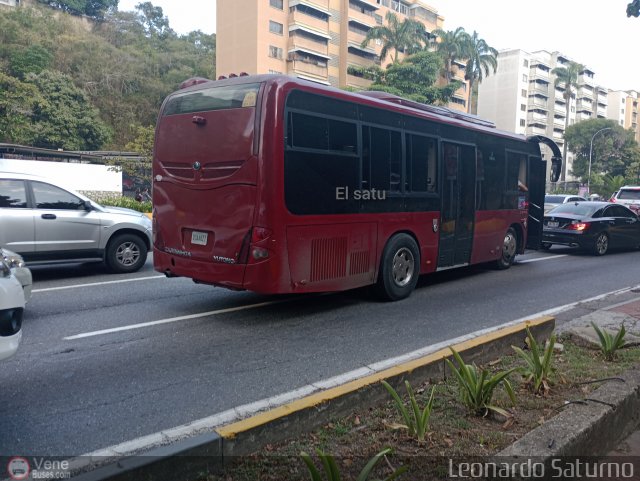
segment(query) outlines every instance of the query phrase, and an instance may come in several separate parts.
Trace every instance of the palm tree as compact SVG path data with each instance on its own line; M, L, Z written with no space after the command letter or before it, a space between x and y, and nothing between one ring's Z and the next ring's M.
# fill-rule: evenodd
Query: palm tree
M494 48L489 46L484 39L479 38L478 34L475 30L472 35L468 37L468 41L465 46L465 55L467 58L465 73L465 79L469 81L469 86L470 90L469 99L468 112L471 112L471 108L474 84L482 82L485 76L489 76L492 68L494 74L497 70L497 61L498 51Z
M554 87L559 87L563 89L563 97L566 103L565 133L569 126L570 120L570 107L571 99L574 95L573 90L578 88L578 77L584 69L584 65L571 61L570 61L567 67L557 67L552 70L551 73L556 76L554 83ZM566 177L567 155L567 143L565 140L563 147L563 159L561 177L561 181L565 183Z
M417 45L422 45L426 40L426 31L423 24L413 19L406 19L400 22L396 14L389 12L385 16L387 25L374 27L370 29L361 45L362 48L366 47L372 40L378 39L382 41L382 49L380 53L381 60L385 59L390 51L393 50L392 61L394 64L398 62L398 52L408 50L414 51Z
M466 55L466 46L469 40L469 36L462 27L458 27L455 31L445 31L441 29L434 30L433 34L437 36L438 40L435 44L435 50L444 62L444 77L449 84L453 77L453 70L454 62L458 60L464 60Z

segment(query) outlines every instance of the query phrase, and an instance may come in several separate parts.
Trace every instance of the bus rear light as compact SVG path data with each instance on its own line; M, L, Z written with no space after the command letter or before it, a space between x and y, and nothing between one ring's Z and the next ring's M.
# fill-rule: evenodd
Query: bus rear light
M238 75L241 77L245 76L249 76L250 75L246 72L242 72Z
M236 78L238 77L237 74L233 73L232 73L227 77L232 78Z
M263 227L253 227L252 232L251 240L252 244L261 242L267 239L271 236L272 232L271 230Z
M227 79L227 77L223 75L221 75L216 79L219 80L223 80Z
M590 223L578 222L574 222L568 226L569 231L570 230L580 231L584 231L586 230L590 227Z
M252 250L252 255L253 259L258 260L260 260L268 258L269 254L268 250L263 248L258 247L254 247Z

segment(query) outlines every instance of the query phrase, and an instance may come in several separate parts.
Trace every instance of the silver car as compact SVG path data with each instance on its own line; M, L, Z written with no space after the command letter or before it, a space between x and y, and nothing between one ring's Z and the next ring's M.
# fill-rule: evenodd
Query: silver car
M0 246L14 251L23 256L30 266L54 263L104 261L112 271L122 273L138 271L144 264L151 245L151 220L142 213L129 209L102 206L82 195L49 180L28 174L0 172Z

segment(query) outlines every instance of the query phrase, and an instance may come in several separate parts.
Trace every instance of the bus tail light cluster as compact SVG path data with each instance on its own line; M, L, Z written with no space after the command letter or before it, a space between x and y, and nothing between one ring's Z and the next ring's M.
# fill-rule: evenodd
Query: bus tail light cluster
M262 247L259 244L269 239L272 234L272 230L262 227L256 226L248 231L243 240L238 258L240 264L246 264L253 260L258 261L266 259L269 257L269 249Z
M586 222L573 221L568 227L569 230L581 231L585 231L586 230L590 227L590 223Z

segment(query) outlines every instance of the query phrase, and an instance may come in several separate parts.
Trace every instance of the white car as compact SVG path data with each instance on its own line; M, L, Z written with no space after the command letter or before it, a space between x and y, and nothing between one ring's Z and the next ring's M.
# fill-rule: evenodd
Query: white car
M3 256L6 262L7 262L13 273L22 286L24 292L25 302L26 303L30 300L32 288L32 275L30 269L26 267L24 260L20 255L5 248L0 248L0 256Z
M21 341L22 333L22 321L25 302L24 294L22 286L13 273L4 257L0 257L0 360L7 359L15 354Z

